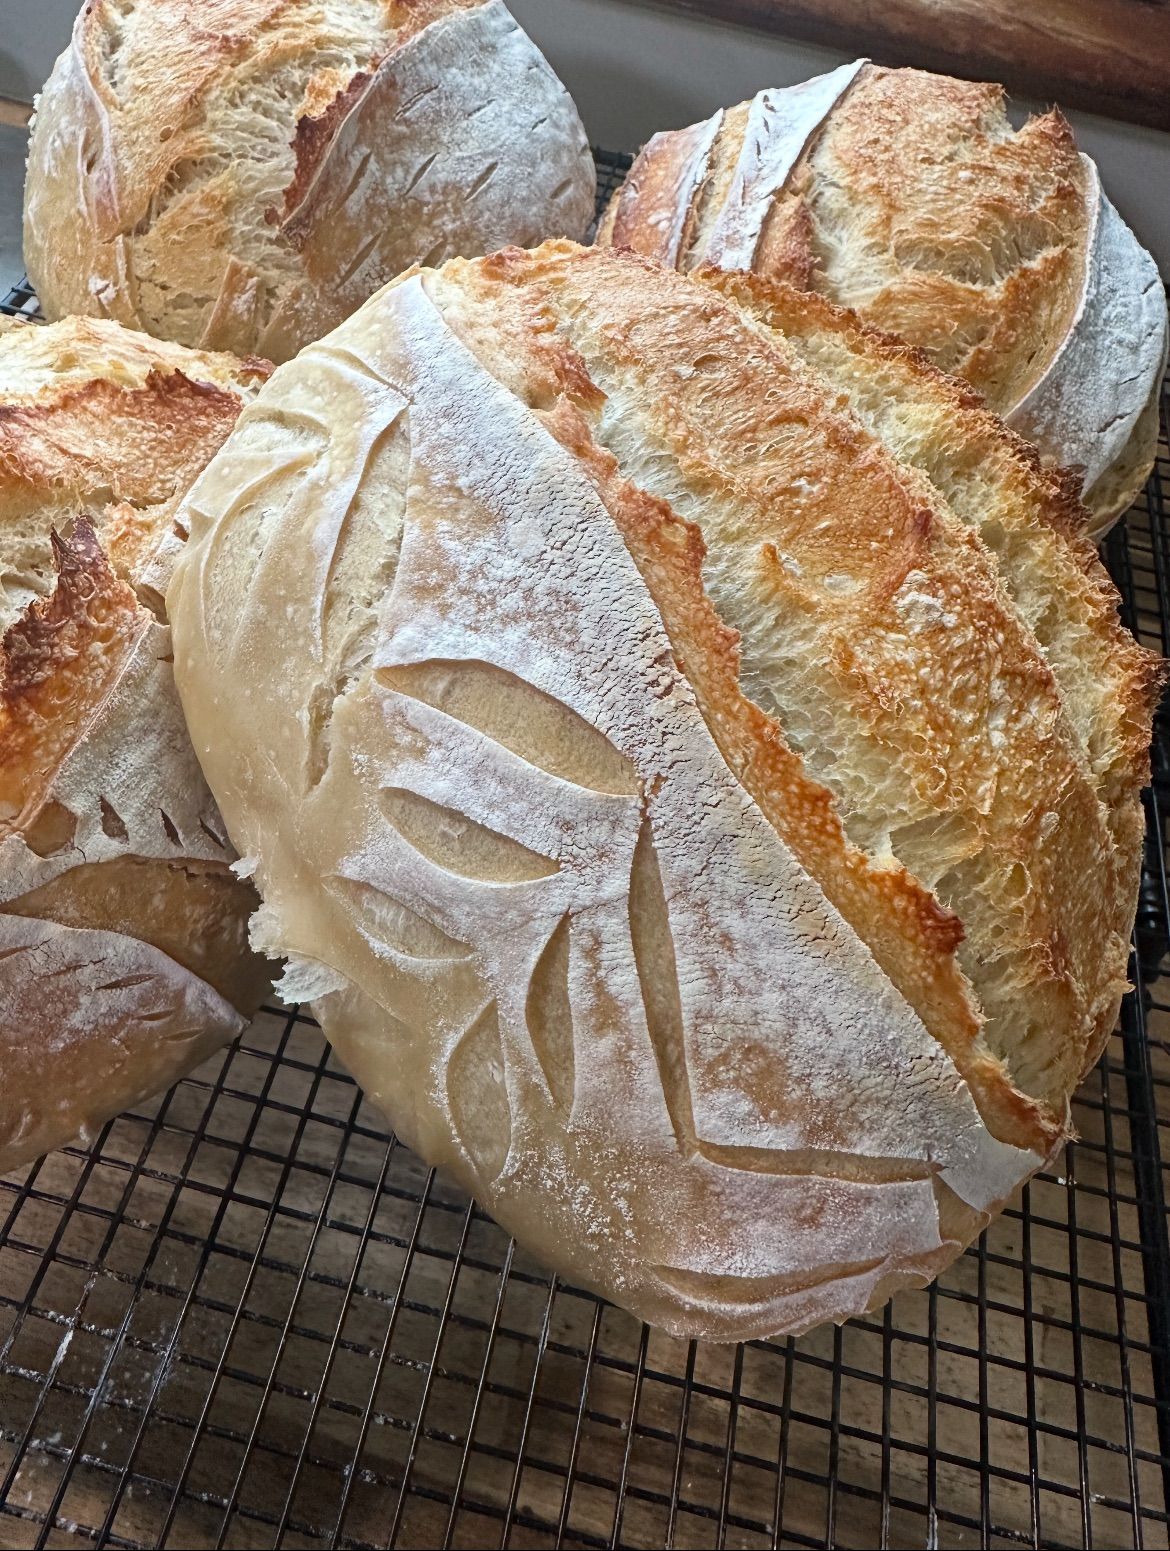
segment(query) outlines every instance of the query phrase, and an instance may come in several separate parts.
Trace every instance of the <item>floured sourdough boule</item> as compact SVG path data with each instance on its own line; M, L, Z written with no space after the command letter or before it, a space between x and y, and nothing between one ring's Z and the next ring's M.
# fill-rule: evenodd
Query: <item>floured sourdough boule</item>
M376 289L410 265L558 236L582 238L593 218L596 178L585 133L572 101L546 61L500 0L88 0L39 98L31 136L24 219L24 260L47 317L73 313L104 316L187 345L283 360L342 321Z
M615 251L554 244L405 275L268 384L182 508L191 533L169 592L179 688L207 778L264 898L253 940L287 961L285 996L309 997L336 1049L411 1146L461 1179L507 1229L554 1267L673 1331L732 1340L847 1318L937 1274L1066 1137L1070 1095L1113 1027L1125 977L1143 834L1140 801L1159 666L1117 623L1114 595L1066 489L968 390L821 299L746 276L686 276Z
M113 1115L163 1089L246 1026L268 981L265 967L247 948L247 921L256 896L231 873L234 856L189 742L175 688L163 597L179 536L172 525L176 506L268 373L268 364L165 345L106 321L71 319L42 328L6 321L0 327L0 1170L9 1170L80 1135L91 1136Z
M1012 130L1001 87L858 61L793 87L766 91L701 123L655 135L646 146L608 208L598 238L687 271L703 265L754 272L821 293L924 350L937 365L968 380L1055 464L1076 468L1098 536L1137 498L1154 462L1158 431L1158 399L1167 356L1167 310L1162 277L1102 190L1096 165L1078 152L1070 126L1056 110Z

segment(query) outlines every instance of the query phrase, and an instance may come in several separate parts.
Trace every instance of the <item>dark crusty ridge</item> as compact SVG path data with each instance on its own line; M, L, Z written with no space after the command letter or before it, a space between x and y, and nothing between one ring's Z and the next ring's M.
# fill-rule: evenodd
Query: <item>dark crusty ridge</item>
M1149 724L1166 676L1162 660L1139 645L1117 616L1117 593L1085 528L1086 517L1071 477L1043 469L1036 449L1009 430L966 385L938 370L923 353L861 322L854 313L750 276L701 269L694 276L717 289L847 396L850 409L943 499L951 512L973 528L996 559L1003 584L1053 672L1066 714L1078 737L1115 845L1109 858L1124 923L1131 921L1139 883L1144 829L1140 792L1149 779ZM1084 1070L1095 1063L1113 1026L1112 1005L1106 1003L1085 1053Z
M1137 796L1149 778L1149 722L1166 673L1160 659L1139 645L1117 616L1117 593L1085 528L1086 514L1075 493L1073 478L1042 467L1035 448L1005 427L979 395L935 367L923 353L865 323L852 311L746 274L728 274L704 266L693 276L723 293L778 344L781 340L846 396L851 411L928 482L955 515L974 528L996 559L1005 587L1038 642L1058 682L1066 710L1080 738L1132 885L1144 828Z
M821 293L928 349L935 363L966 378L1005 413L1040 376L1071 322L1082 278L1087 176L1071 130L1059 111L1032 118L1017 131L1007 119L1003 88L920 71L863 64L810 136L764 215L750 267L763 276ZM627 247L685 271L722 259L709 251L709 240L734 191L737 168L751 169L749 136L752 102L743 102L698 125L654 135L611 200L597 241Z
M937 486L900 460L914 440L875 434L835 380L759 320L761 281L750 318L737 305L627 256L549 244L532 256L512 251L477 266L452 265L429 284L448 321L492 371L535 407L590 472L640 566L727 761L965 1074L995 1132L1015 1141L996 1057L1055 1120L1117 1007L1133 910L1134 825L1125 815L1144 776L1141 729L1155 675L1146 656L1121 638L1104 583L1072 539L1054 537L1075 523L1062 488L1040 473L986 414L977 416L969 446L955 429L956 464L1003 445L984 467L988 501L1000 500L1012 541L993 553ZM955 404L953 387L906 353L882 383L924 443ZM1069 709L1078 687L1068 668L1079 633L1112 669L1109 693ZM1058 638L1059 594L1038 611L1046 563L1055 588L1067 571L1079 624L1047 658L1035 631ZM860 328L816 301L807 333ZM1038 558L1030 559L1022 511L1034 501ZM873 351L860 338L855 371L864 378ZM811 300L791 293L776 303L795 312ZM772 726L743 735L753 717Z
M1087 174L1068 123L1057 110L1031 119L1016 130L1007 118L1003 87L919 71L866 66L799 162L774 211L775 225L800 234L786 259L796 279L806 265L812 287L842 304L861 308L869 321L927 345L935 363L964 377L1000 407L1016 402L1042 372L1072 321L1083 273ZM773 277L790 278L779 266Z
M375 290L414 260L538 240L550 231L584 234L594 210L595 170L579 115L561 84L501 0L329 0L325 5L276 0L88 0L42 92L30 140L24 221L24 257L46 316L101 315L188 344L285 359L344 319Z

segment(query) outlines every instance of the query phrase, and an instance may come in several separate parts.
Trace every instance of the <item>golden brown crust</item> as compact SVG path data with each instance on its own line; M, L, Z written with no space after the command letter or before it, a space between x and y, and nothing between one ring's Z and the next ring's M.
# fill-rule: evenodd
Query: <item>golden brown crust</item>
M52 533L52 547L58 574L57 584L49 598L32 602L25 614L11 625L0 644L0 789L4 796L5 815L0 821L0 839L34 821L64 755L84 733L84 727L103 701L148 622L131 589L115 577L89 523L81 519L68 539Z
M286 357L342 319L350 307L445 235L453 251L479 251L505 240L532 240L551 229L581 234L592 215L592 168L583 131L565 91L497 0L402 0L373 7L363 0L308 7L283 0L213 0L197 6L173 0L130 8L99 0L79 16L71 43L42 92L31 141L25 212L25 260L46 316L103 315L194 347L211 343ZM411 177L430 160L431 179L410 201ZM338 222L334 201L359 203L356 222ZM337 296L357 269L359 296Z
M859 62L797 87L763 94L722 114L722 128L708 148L709 122L655 137L637 159L597 236L598 244L624 246L687 271L706 263L817 291L925 351L937 366L963 377L1039 445L1048 462L1078 469L1100 533L1122 511L1153 461L1147 395L1157 389L1165 359L1166 315L1155 267L1101 193L1094 165L1079 154L1068 122L1055 110L1012 130L999 86Z
M685 1335L742 1338L849 1316L938 1271L1044 1160L996 1134L1047 1146L1062 1136L1066 1101L1101 1018L1116 1011L1125 950L1108 785L1111 721L1054 645L1066 579L1093 650L1106 632L1081 610L1080 565L1058 527L1027 515L1036 494L1006 439L906 353L889 359L846 319L822 328L823 303L787 292L792 338L740 301L626 254L560 245L412 272L279 376L203 480L171 595L186 708L264 894L257 939L290 958L287 993L311 996L341 1056L431 1165L453 1168L519 1242L535 1244L555 1268ZM257 741L285 751L278 768L254 758ZM963 975L994 1015L982 1028ZM250 700L230 689L249 671Z
M100 241L108 242L126 234L147 215L154 192L199 145L194 130L200 106L227 62L243 53L249 28L261 28L285 6L286 0L245 0L238 6L218 0L200 7L199 20L193 27L191 9L179 0L164 0L145 9L135 20L143 55L166 58L170 67L134 84L138 90L128 91L109 67L120 46L123 29L121 7L109 0L86 3L75 25L69 54L86 98L83 117L86 164L94 178L88 207ZM151 124L154 133L135 142L133 160L123 168L115 166L111 155L124 139L124 131L139 121Z
M760 274L780 278L801 291L815 289L818 263L815 245L815 230L811 214L803 201L777 201L764 224L757 253Z
M255 391L272 370L266 361L182 350L104 321L70 319L43 329L21 325L0 335L0 551L23 544L28 554L4 553L4 570L41 569L48 583L49 528L68 528L79 509L88 512L115 573L134 585L166 536L175 505L233 427L244 396ZM0 571L0 620L12 617Z
M218 385L190 380L182 373L151 370L143 387L129 391L120 383L98 379L49 399L0 403L0 481L47 493L101 488L102 484L136 506L158 506L174 499L176 490L189 484L225 439L239 413L239 396ZM258 382L267 372L256 372Z
M616 459L597 445L584 417L564 398L543 421L590 473L664 619L679 666L696 689L707 724L731 770L852 928L866 941L881 968L944 1046L968 1084L993 1136L1048 1156L1063 1138L1062 1123L1013 1087L1003 1066L980 1045L981 1021L955 955L965 933L961 920L902 866L876 868L864 852L848 842L832 794L808 775L803 760L789 747L779 723L765 715L741 690L739 636L721 621L703 588L705 546L699 527L681 520L669 507L622 478Z
M1149 726L1169 669L1160 657L1141 645L1119 620L1117 592L1088 533L1089 516L1080 499L1079 482L1070 471L1045 467L1036 448L1007 427L979 394L935 365L927 353L868 323L854 311L747 274L728 274L709 267L697 271L694 278L726 295L794 343L837 336L851 356L864 358L874 371L891 370L900 389L933 402L938 416L937 435L946 437L948 460L959 468L993 468L999 504L994 514L1028 539L1039 522L1055 536L1046 551L1054 572L1047 576L1072 620L1084 620L1085 632L1078 635L1077 652L1094 654L1085 686L1095 688L1094 713L1107 725L1097 738L1109 755L1102 780L1119 812L1132 808L1133 799L1149 777Z
M244 401L268 374L268 364L184 351L105 322L72 321L0 332L0 678L0 1001L6 1082L0 1110L0 1168L11 1168L168 1082L239 1029L259 1003L267 973L247 945L247 921L256 898L229 870L233 856L185 733L174 690L163 591L178 538L172 522L179 502L235 423Z
M825 409L823 379L806 374L784 335L838 335L853 363L891 351L905 373L906 410L929 428L929 414L974 416L968 455L989 455L996 494L1026 528L1036 507L1064 527L1074 520L1066 484L1045 477L1031 452L982 409L978 397L818 298L742 276L718 283L772 299L775 339L751 335L732 310L697 308L633 256L583 259L571 246L549 244L537 254L497 254L478 271L538 300L517 303L496 294L478 329L492 340L492 359L532 363L532 340L547 354L558 329L585 357L583 374L610 396L624 438L639 436L670 467L695 510L733 513L726 537L746 571L751 618L776 620L784 646L757 637L756 653L810 653L824 676L823 694L849 716L860 769L881 758L902 773L884 793L845 777L846 761L820 756L814 770L863 830L881 836L880 810L888 802L894 855L917 856L925 826L957 825L964 838L942 884L970 934L947 974L974 977L994 1024L993 1049L1011 1049L1017 998L1033 1091L1050 1097L1057 1123L1068 1092L1115 1012L1132 912L1136 789L1130 742L1144 715L1148 656L1122 633L1108 604L1109 584L1087 545L1061 574L1071 581L1089 571L1086 607L1102 661L1123 691L1136 670L1144 698L1096 708L1100 731L1120 745L1092 769L1053 672L1004 587L997 561L933 488L896 460L861 422ZM851 908L840 883L816 874L913 1005L926 1014L923 989L942 978L925 941L905 941L898 967L879 945L874 904ZM957 1060L975 1036L954 990L950 1014L932 1007L927 1021ZM800 746L810 758L830 735L805 731ZM1088 902L1080 879L1100 874L1102 895ZM987 726L1003 717L1010 761ZM828 715L814 694L796 720ZM840 512L851 512L848 545L841 543ZM799 706L780 697L782 727ZM770 385L764 410L754 385L766 377ZM801 681L785 682L784 696L805 695ZM726 557L723 604L734 601Z
M861 306L868 320L925 349L935 363L969 381L1003 412L1020 400L1051 358L1071 323L1083 274L1086 187L1084 170L1068 122L1055 110L1011 134L1004 117L1002 88L920 72L868 67L837 107L823 132L806 152L779 204L802 203L809 213L816 261L812 284L840 304Z
M483 4L485 0L382 0L387 25L395 29L399 45L441 16L457 10L473 9L477 6Z
M716 125L710 121L654 136L643 149L626 180L611 199L598 232L597 243L634 250L656 261L681 266L691 246L697 217L696 206L698 191L707 173Z
M841 384L856 380L856 361L865 360L878 399L912 406L916 418L903 441L907 455L945 493L997 554L1001 575L1023 617L1034 627L1058 682L1065 710L1078 732L1115 846L1102 862L1112 877L1116 936L1123 942L1132 922L1145 834L1139 794L1150 778L1150 726L1170 665L1139 644L1119 620L1117 593L1087 532L1087 513L1078 498L1078 481L1066 471L1044 468L1035 448L1005 426L975 393L934 366L922 352L863 323L855 314L753 277L703 269L695 275L802 350L822 371L839 369L825 342L838 339L843 346ZM1114 1025L1113 999L1106 996L1084 1039L1081 1074L1095 1064Z

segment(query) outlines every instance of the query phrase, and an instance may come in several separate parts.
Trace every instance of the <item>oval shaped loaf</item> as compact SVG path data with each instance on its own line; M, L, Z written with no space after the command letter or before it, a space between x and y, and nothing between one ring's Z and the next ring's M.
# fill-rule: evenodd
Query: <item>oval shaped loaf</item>
M1157 665L1117 624L1114 595L1064 487L964 388L820 299L742 276L685 277L624 253L551 244L404 276L271 381L191 494L183 514L192 531L170 590L180 692L210 784L264 894L253 941L289 961L283 994L311 1000L335 1047L411 1146L456 1173L502 1223L553 1267L681 1334L733 1340L848 1317L936 1274L1064 1139L1070 1093L1112 1029L1123 985L1141 852L1141 804Z
M290 5L284 0L88 0L39 100L29 150L24 229L25 263L46 315L99 314L185 344L283 360L339 323L376 289L409 265L557 236L582 237L594 215L595 171L583 128L565 88L499 0L326 0Z
M821 293L924 350L935 364L966 379L1054 464L1077 468L1098 537L1137 498L1155 460L1159 390L1167 359L1167 307L1158 269L1104 195L1094 162L1077 152L1071 128L1056 110L1013 131L1005 113L1002 87L858 61L794 87L767 91L696 126L653 136L610 203L597 238L688 271L702 265L754 272Z
M160 343L110 322L72 319L41 328L6 320L0 327L0 1064L0 1172L96 1129L118 1111L161 1090L245 1027L267 985L265 967L247 948L247 921L256 896L230 872L234 857L187 736L175 688L163 596L179 537L172 524L178 501L221 443L270 368Z

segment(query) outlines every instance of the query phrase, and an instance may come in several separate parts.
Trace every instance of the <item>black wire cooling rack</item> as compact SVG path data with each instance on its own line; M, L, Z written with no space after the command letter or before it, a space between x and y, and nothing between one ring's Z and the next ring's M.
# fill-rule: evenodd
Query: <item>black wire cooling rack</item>
M242 1039L158 1101L112 1121L89 1150L67 1149L0 1183L0 1546L375 1547L1167 1546L1170 1499L1170 1262L1161 1143L1170 1120L1170 1000L1157 981L1170 940L1163 826L1170 802L1169 728L1159 721L1141 912L1122 1023L1074 1106L1080 1140L930 1290L900 1295L883 1313L802 1338L725 1348L678 1342L547 1274L456 1189L391 1139L306 1017L267 1010ZM1153 646L1170 652L1170 454L1165 447L1145 495L1106 546L1128 625ZM28 288L12 292L3 310L36 314ZM601 155L603 186L610 189L626 161Z

